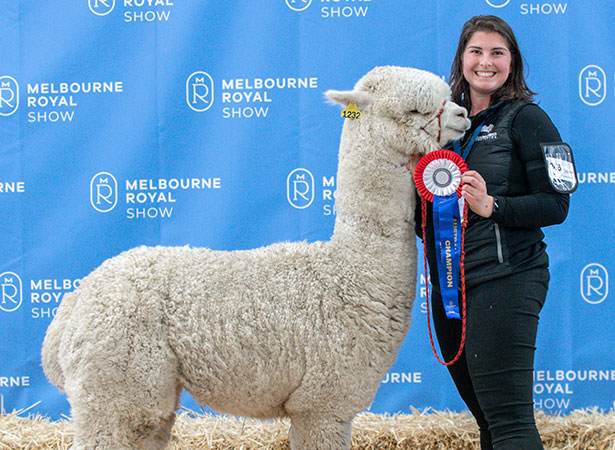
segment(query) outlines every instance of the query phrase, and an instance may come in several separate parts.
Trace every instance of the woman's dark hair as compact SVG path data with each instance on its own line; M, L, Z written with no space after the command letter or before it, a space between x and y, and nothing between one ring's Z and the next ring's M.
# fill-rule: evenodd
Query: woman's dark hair
M478 31L489 32L495 32L501 35L507 43L511 56L512 67L510 75L502 87L497 90L491 97L491 105L505 99L527 100L532 101L536 93L530 90L526 83L523 72L523 59L515 36L510 26L503 20L495 16L486 15L472 17L464 24L459 41L456 54L451 67L450 81L453 101L471 110L471 101L469 85L463 75L463 65L462 60L465 49L473 34Z

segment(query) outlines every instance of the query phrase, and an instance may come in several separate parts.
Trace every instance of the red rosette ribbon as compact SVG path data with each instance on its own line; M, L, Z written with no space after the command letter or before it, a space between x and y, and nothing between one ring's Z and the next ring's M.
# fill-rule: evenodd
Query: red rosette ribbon
M466 172L468 168L463 158L453 151L447 150L436 150L425 155L417 164L414 174L415 183L420 195L428 201L433 202L434 195L443 197L451 194L456 191L458 198L461 196L461 190L462 186L461 179L462 174Z

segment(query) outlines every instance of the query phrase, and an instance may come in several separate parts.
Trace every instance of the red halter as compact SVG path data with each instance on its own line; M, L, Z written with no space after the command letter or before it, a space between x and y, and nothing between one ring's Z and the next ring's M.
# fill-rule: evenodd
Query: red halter
M428 134L430 134L426 131L425 127L427 127L433 120L437 120L438 122L438 130L437 141L438 145L440 143L442 127L441 126L441 115L443 114L445 105L447 101L448 100L444 100L441 108L437 114L437 115L432 118L424 127L421 127L421 131L422 130Z

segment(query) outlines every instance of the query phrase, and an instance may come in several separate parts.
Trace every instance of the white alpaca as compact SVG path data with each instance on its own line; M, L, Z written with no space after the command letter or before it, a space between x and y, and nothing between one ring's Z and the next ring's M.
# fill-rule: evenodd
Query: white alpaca
M48 378L68 395L75 429L74 449L164 449L168 443L181 389L186 389L200 402L220 412L262 418L291 417L291 449L349 449L352 417L368 407L409 329L416 279L416 249L413 232L415 203L412 178L405 165L411 156L432 151L448 140L459 138L469 125L464 109L447 100L451 92L445 82L431 73L409 68L377 67L364 76L351 92L328 91L328 98L346 105L353 100L362 112L361 118L345 120L340 143L335 228L331 241L282 243L247 251L214 251L202 248L135 248L107 261L85 278L77 290L65 296L48 330L42 352L44 370Z

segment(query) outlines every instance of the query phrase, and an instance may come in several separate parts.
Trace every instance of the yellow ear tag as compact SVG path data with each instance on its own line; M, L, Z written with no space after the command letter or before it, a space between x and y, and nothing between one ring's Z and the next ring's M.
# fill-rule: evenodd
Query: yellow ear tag
M341 117L345 118L346 119L358 119L361 115L361 113L357 106L355 102L350 102L348 106L341 112Z

